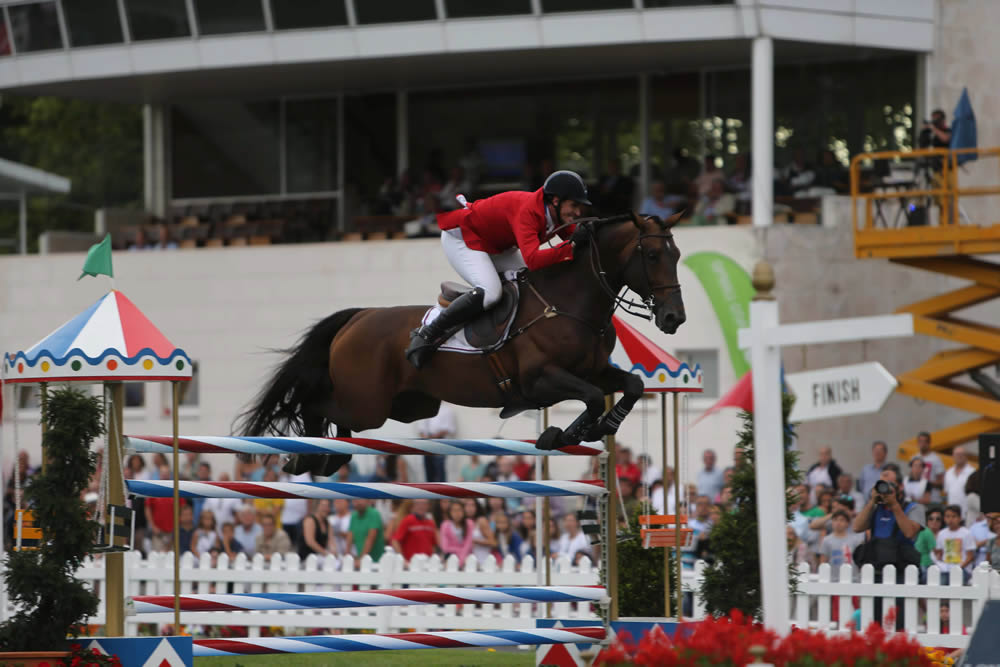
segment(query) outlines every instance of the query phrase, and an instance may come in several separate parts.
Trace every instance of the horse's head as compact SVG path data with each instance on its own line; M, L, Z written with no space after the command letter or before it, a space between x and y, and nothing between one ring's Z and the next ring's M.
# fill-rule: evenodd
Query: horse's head
M657 217L640 217L632 214L631 238L625 249L624 283L634 292L640 296L647 307L651 309L656 326L665 333L674 334L686 318L678 277L678 263L680 255L671 230L682 214L678 212L664 221Z

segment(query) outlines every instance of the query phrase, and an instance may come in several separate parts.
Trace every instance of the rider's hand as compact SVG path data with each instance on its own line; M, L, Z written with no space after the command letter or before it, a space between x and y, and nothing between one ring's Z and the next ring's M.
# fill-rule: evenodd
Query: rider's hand
M589 229L582 225L578 225L570 237L570 240L574 247L580 247L585 245L590 242L591 233Z

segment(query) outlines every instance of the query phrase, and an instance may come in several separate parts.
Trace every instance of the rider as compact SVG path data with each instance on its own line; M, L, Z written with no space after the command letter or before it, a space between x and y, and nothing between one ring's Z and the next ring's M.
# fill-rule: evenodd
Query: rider
M572 223L582 215L582 206L590 206L586 184L576 172L561 170L551 174L536 192L509 191L468 204L458 210L439 214L437 220L442 232L442 246L450 263L464 280L474 288L456 299L432 321L413 331L405 356L418 368L422 367L440 344L463 325L494 305L502 295L502 286L498 271L527 267L536 270L555 263L572 259L574 246L582 240ZM539 246L557 234L564 242L546 250Z

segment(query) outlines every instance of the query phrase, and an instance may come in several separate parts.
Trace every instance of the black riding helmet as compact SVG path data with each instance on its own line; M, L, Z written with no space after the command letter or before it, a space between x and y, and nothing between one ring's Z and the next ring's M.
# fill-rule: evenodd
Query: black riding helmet
M561 170L553 173L544 181L543 190L544 195L566 199L588 206L593 205L588 197L587 188L582 178L575 172L567 170Z

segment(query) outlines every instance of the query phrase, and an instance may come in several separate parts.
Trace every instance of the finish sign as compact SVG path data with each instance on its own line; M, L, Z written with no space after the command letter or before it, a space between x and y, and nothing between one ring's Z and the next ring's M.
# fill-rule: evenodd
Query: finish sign
M785 375L785 379L796 400L788 420L795 422L803 422L829 418L878 412L897 386L897 380L877 361Z

